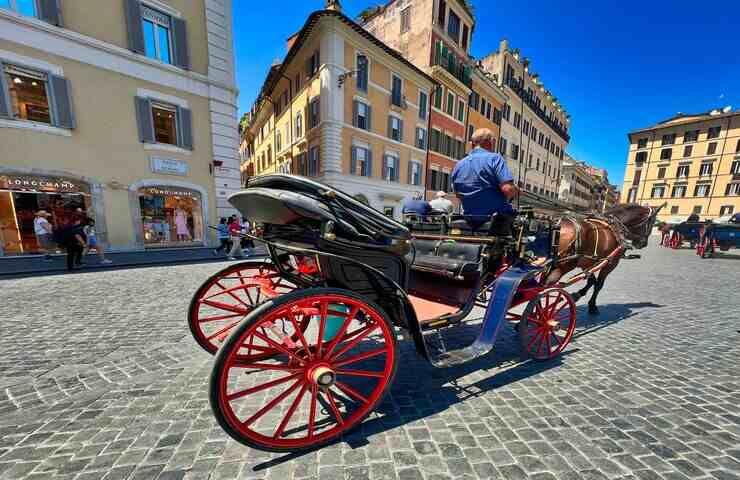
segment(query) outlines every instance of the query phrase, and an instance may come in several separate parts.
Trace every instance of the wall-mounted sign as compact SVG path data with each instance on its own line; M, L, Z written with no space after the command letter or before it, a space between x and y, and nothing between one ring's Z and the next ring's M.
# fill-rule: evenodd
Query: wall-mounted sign
M140 193L146 195L162 196L175 197L184 197L199 198L201 195L197 192L185 189L164 187L149 187L138 190Z
M89 188L84 184L59 177L45 177L29 175L0 175L0 189L32 192L41 193L89 193Z
M180 160L157 157L150 157L151 169L153 173L158 173L168 175L187 176L189 172L189 167L187 163Z

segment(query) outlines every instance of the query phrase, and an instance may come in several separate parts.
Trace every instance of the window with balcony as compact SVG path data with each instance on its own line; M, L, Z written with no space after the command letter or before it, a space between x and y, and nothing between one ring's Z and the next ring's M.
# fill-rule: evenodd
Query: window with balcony
M698 130L694 130L690 131L686 131L684 135L684 143L687 143L694 142L698 141L699 132L701 132Z
M366 92L368 91L369 69L369 64L367 56L363 54L358 54L356 60L357 66L357 70L356 89Z
M712 155L716 153L717 147L717 142L712 142L708 144L707 155Z
M651 198L663 198L663 197L665 193L665 186L663 185L656 185L652 187L651 194Z
M401 11L401 25L400 29L402 34L407 32L410 30L411 22L411 8L410 6Z
M708 197L710 192L711 184L699 184L695 186L694 196L697 197Z
M391 98L392 104L401 107L403 106L403 83L401 78L393 73L392 78L392 85Z
M721 129L720 125L715 127L710 127L708 130L708 139L712 139L717 138L720 136Z
M673 187L673 191L671 191L671 197L676 198L682 198L686 196L686 185L676 185Z
M676 134L674 133L672 134L664 134L662 137L662 146L671 145L675 144Z
M353 146L351 153L352 157L351 162L352 162L351 167L352 174L360 176L364 176L368 177L372 176L372 152L367 148L357 146Z
M638 139L637 149L642 149L647 148L647 144L648 140L647 138L640 138L642 139Z
M459 17L454 11L450 10L447 30L448 34L455 43L460 43L460 28L461 22Z
M730 170L730 173L735 175L736 174L740 174L740 160L737 160L732 162Z
M399 118L395 116L389 116L388 123L388 137L395 141L399 142L403 142L403 121Z
M387 181L395 182L399 182L399 168L400 160L398 156L389 154L385 154L384 163L383 179Z
M711 163L702 163L700 167L700 171L699 175L702 176L709 176L712 174L713 170L713 164Z
M665 149L661 150L660 160L670 160L672 157L672 149L668 148L669 149Z
M353 125L358 128L370 131L372 123L371 122L371 106L365 103L355 100L354 105Z
M682 165L677 168L676 178L680 178L687 177L689 176L690 166L691 165Z
M424 120L427 118L428 102L428 97L426 92L420 90L419 99L419 118Z
M687 146L685 146L683 152L683 157L686 158L690 157L692 153L693 149L693 146L691 145Z

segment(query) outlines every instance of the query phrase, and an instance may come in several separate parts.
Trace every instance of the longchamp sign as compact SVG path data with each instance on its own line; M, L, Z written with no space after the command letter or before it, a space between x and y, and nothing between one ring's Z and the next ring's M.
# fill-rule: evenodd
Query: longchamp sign
M87 185L76 183L67 179L56 177L44 177L24 175L15 176L13 175L0 175L0 189L32 192L45 193L80 193L88 191Z

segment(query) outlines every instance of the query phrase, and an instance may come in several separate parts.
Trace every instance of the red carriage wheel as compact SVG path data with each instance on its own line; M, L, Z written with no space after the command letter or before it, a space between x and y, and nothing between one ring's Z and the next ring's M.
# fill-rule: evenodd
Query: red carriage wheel
M518 328L522 350L522 354L537 360L548 360L560 354L571 340L575 330L576 322L576 311L575 302L567 291L557 288L552 288L544 291L528 303L522 315L522 322Z
M210 404L219 423L232 438L254 448L270 451L300 451L330 442L361 423L380 401L392 382L395 373L397 353L394 328L381 308L352 292L336 289L316 288L297 291L271 300L257 307L237 327L217 354L210 382ZM260 354L267 351L274 352L267 358ZM307 321L306 329L299 325Z
M296 286L283 279L271 263L255 260L232 265L214 274L198 289L191 302L188 315L189 327L197 343L209 353L215 354L236 325L242 320L259 304L269 299L295 290Z

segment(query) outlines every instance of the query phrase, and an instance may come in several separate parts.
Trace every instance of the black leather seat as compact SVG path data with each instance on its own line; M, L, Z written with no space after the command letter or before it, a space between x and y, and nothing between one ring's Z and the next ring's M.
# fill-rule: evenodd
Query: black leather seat
M424 240L413 240L416 253L412 267L413 270L436 274L448 278L467 279L478 274L483 245L446 241L436 242Z

